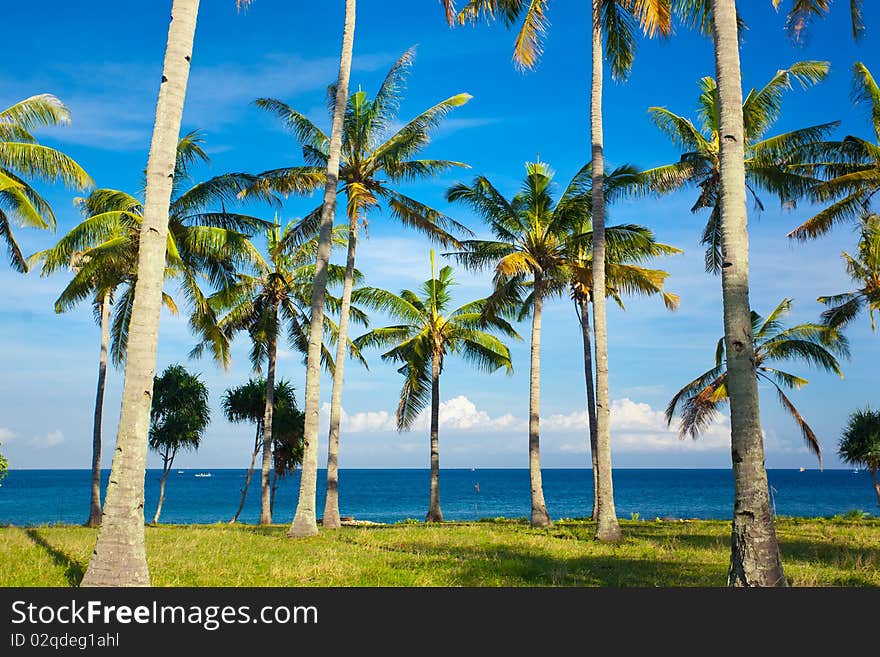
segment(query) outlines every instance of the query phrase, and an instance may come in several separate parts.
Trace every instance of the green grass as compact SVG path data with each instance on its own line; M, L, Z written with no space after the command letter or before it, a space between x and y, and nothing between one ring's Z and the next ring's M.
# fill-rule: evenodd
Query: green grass
M729 551L729 523L718 521L657 522L622 521L625 540L614 546L594 541L592 522L558 521L552 529L536 530L521 522L485 522L441 525L403 524L374 527L350 527L303 540L287 540L284 526L263 528L243 525L147 526L146 536L152 581L155 586L706 586L724 585ZM777 519L777 527L786 574L794 586L880 586L880 519ZM74 526L47 526L31 528L0 527L0 586L71 586L79 583L95 541L95 530Z

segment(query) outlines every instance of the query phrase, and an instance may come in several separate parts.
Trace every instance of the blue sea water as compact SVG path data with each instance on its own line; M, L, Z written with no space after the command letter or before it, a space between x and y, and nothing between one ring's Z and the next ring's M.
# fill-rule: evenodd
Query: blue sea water
M644 520L657 517L726 519L731 516L733 490L731 471L720 469L620 469L614 471L615 499L618 516L625 519L636 513ZM82 524L88 515L90 470L12 470L0 488L0 524L29 525L52 523ZM829 516L855 510L876 514L878 507L868 473L845 470L810 471L770 470L768 476L777 514L791 516ZM377 522L395 522L410 518L423 520L428 506L429 471L414 469L381 470L367 469L340 471L340 514ZM527 516L530 508L528 470L522 469L441 470L441 505L446 520ZM244 469L174 470L169 474L162 523L212 523L229 520L237 508L245 476ZM543 479L547 508L553 518L589 516L592 506L592 477L590 469L545 469ZM299 487L299 472L280 481L275 505L274 522L285 523L292 519ZM161 471L149 470L146 477L146 519L151 522L155 510ZM253 478L241 522L257 522L259 515L259 472ZM325 470L319 471L318 510L323 509ZM104 471L104 487L110 472Z

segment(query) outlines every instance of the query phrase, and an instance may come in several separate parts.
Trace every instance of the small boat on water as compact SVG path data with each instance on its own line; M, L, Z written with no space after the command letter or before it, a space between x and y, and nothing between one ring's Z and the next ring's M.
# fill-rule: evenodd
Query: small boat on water
M213 475L210 473L195 473L194 476L197 477L210 477Z
M181 470L176 471L179 473L177 474L184 474L184 472L185 471Z

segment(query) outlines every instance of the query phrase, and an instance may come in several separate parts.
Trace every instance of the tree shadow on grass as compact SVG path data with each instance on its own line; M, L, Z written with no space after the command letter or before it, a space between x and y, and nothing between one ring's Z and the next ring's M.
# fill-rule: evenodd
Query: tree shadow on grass
M64 552L56 548L51 544L34 528L25 529L25 533L32 542L37 546L43 549L56 565L64 569L64 573L69 585L78 587L84 575L85 570L84 566L75 559Z

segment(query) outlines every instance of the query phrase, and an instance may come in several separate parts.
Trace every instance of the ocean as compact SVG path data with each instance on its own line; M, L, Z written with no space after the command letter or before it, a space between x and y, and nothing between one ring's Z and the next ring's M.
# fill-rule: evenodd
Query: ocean
M730 519L733 493L731 471L722 469L618 469L613 472L617 516L626 520L637 514L642 519L671 518ZM90 470L12 470L0 487L0 524L33 525L56 523L82 524L88 516ZM777 515L823 517L859 510L876 515L878 508L868 472L844 470L771 470L767 472ZM340 513L356 519L387 523L411 519L423 520L428 506L429 470L409 469L384 470L380 469L340 470ZM526 517L530 510L528 469L452 469L441 471L441 504L445 520L468 520L501 517ZM169 475L161 523L214 523L230 520L238 506L246 471L236 469L174 470ZM553 519L589 517L592 506L592 477L590 469L544 469L543 478L547 508ZM299 489L299 472L279 480L273 520L279 523L291 522ZM259 471L255 471L240 522L255 523L259 516ZM156 507L161 471L149 470L146 477L146 519L151 522ZM325 470L319 470L318 509L323 509ZM109 471L102 472L105 486Z

